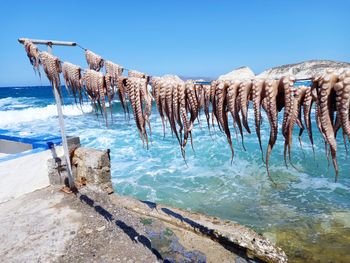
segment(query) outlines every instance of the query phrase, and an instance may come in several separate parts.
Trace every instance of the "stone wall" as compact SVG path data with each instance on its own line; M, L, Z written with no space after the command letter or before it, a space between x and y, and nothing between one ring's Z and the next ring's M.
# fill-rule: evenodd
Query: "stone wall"
M114 192L112 185L111 178L110 159L108 150L104 151L83 147L79 147L75 149L71 149L71 159L73 176L77 186L88 185L93 185L110 194ZM51 185L62 185L67 184L67 168L65 159L61 156L48 160L48 173Z
M76 183L94 185L100 187L104 191L108 193L113 193L114 191L112 186L111 177L110 160L109 151L102 151L90 148L80 147L75 150L73 155L72 162L72 168Z

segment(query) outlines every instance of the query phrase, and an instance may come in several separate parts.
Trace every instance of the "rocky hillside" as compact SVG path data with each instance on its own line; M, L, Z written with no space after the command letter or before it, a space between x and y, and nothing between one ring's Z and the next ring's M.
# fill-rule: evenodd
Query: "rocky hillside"
M222 80L239 79L249 79L254 78L255 75L253 71L248 67L240 67L226 74L219 76L218 80Z
M342 68L350 68L350 63L344 62L340 62L328 60L311 60L293 64L288 64L275 67L268 69L257 75L248 67L240 67L226 74L221 75L218 79L222 80L239 79L250 79L256 77L254 76L265 78L269 77L272 78L279 78L286 75L292 75L299 79L309 78L314 75L318 75L323 73L328 69L333 69L338 70ZM181 79L187 80L188 79L192 79L204 81L212 81L212 78L204 77L182 77L181 75Z
M303 62L294 64L289 64L276 67L267 70L258 75L260 77L270 77L277 78L286 75L294 75L298 79L309 78L310 76L322 74L326 70L330 68L337 70L341 68L350 68L350 63L343 62L339 62L327 60L311 60Z

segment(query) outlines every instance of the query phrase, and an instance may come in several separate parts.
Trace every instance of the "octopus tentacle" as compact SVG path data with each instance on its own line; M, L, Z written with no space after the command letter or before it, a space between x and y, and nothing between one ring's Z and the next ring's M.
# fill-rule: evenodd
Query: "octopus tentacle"
M263 162L265 162L261 139L261 133L260 129L261 123L261 104L263 95L264 85L265 81L262 79L257 79L253 81L252 90L252 97L254 113L255 121L255 127L261 153Z
M193 81L186 81L185 85L187 101L188 101L188 105L190 112L190 126L193 126L195 120L197 119L198 115L198 109L199 111L198 102L196 96L194 86L195 88L195 86ZM193 151L194 151L193 142L191 134L190 133L191 145Z
M75 103L77 103L77 96L78 94L79 104L82 105L83 97L82 92L83 94L83 88L82 79L81 68L68 62L64 62L62 65L62 72L65 83L66 88L68 91L68 87L70 88L74 96Z
M40 63L40 52L36 45L32 43L29 39L24 39L24 40L23 44L28 57L30 62L33 67L35 73L37 72L39 76L40 78L41 76L39 67Z
M114 86L112 84L112 78L110 74L108 73L106 73L104 77L105 77L105 92L107 96L108 101L110 110L111 119L113 122L113 115L112 102L114 95Z
M341 126L346 135L350 138L350 122L349 118L350 102L350 71L349 73L349 77L346 78L342 81L335 84L334 88L336 92L336 102L337 110L339 114L339 118Z
M60 85L61 84L60 79L60 75L59 75L62 71L61 63L58 57L56 57L52 55L47 52L41 52L40 55L40 61L41 65L42 65L47 77L49 80L51 84L57 91L60 97L61 98L62 98L61 94Z
M334 132L331 114L331 101L330 101L334 86L338 79L337 75L330 73L332 72L327 72L328 74L322 78L322 82L320 87L320 91L318 95L320 115L321 132L323 133L327 143L329 144L334 168L335 169L336 179L337 181L338 171L338 166L336 158L337 145Z
M179 95L179 85L182 85L178 82L175 82L173 87L172 94L173 101L172 102L172 109L174 121L179 127L179 144L182 145L182 134L183 126L181 120L180 114Z
M122 107L124 111L125 117L128 116L128 119L130 119L129 110L127 101L126 96L127 98L127 86L125 85L124 84L126 77L123 76L119 76L117 80L118 95L121 102Z
M278 114L277 107L277 100L276 100L278 93L279 80L275 80L270 79L266 80L265 91L266 106L267 116L269 121L270 127L270 136L266 153L266 167L268 175L271 179L269 168L269 160L271 152L274 146L277 139L278 125L277 118Z
M300 110L301 102L307 88L308 87L302 86L294 90L292 106L290 110L290 118L288 126L288 130L286 136L289 164L290 162L291 166L298 170L293 164L291 160L292 137L292 135L294 126L297 122L298 118L300 114Z
M243 125L248 133L250 134L251 132L248 123L248 117L249 97L252 86L252 84L251 80L246 80L242 82L241 82L239 87L238 96L237 101L238 99L238 104L242 114L242 117Z
M211 86L209 85L204 85L203 88L203 105L205 116L207 122L207 126L210 134L210 109L209 111L210 103L210 92Z
M302 105L303 109L303 114L304 120L308 135L312 148L314 156L315 158L315 153L313 137L312 133L311 116L311 109L314 101L313 99L312 92L312 88L308 88L305 93L304 100Z
M176 127L175 120L173 112L173 91L175 84L172 80L168 80L165 85L165 110L166 116L169 122L172 133L175 133L175 135L180 145L181 142L177 131Z
M108 100L110 105L109 105L111 113L112 113L112 103L115 93L115 91L118 86L118 78L120 78L123 72L123 68L120 66L110 61L105 61L104 64L106 72L106 88ZM126 115L125 103L124 94L119 89L118 94L123 110Z
M226 96L227 98L227 108L231 115L232 116L234 125L237 124L241 137L243 150L247 150L245 148L244 142L243 131L241 122L239 114L239 107L237 102L238 100L239 89L240 83L239 81L232 81L234 82L230 82L228 87Z
M226 111L226 103L227 83L221 82L220 82L216 90L217 104L217 108L216 106L218 121L219 123L226 135L231 151L231 163L232 165L234 154L234 153L230 131L228 125L228 123Z
M346 137L350 138L350 121L349 117L350 105L350 70L346 72L341 76L341 81L335 84L334 88L336 92L336 100L337 114L337 118L338 122L335 123L339 126L335 128L335 135L336 137L337 130L340 125L342 127L343 139L346 152L348 155L348 151Z
M184 129L184 137L182 141L181 152L182 150L184 160L185 160L186 163L185 156L185 149L189 135L190 133L191 135L192 126L189 121L187 117L186 104L186 100L185 83L183 82L178 86L179 104L180 116L182 120L182 122Z
M131 103L134 114L134 118L139 132L140 137L144 145L145 141L146 143L146 147L148 150L148 138L145 126L145 122L143 113L142 109L141 90L142 85L144 85L144 80L139 78L133 77L127 77L126 82L128 87L128 91L129 99Z
M140 87L141 99L144 105L144 119L148 126L150 133L151 136L152 132L150 121L150 118L152 110L152 96L148 90L147 85L147 80L145 79L141 79L140 82Z
M152 77L151 81L153 97L154 97L157 110L160 115L162 123L163 131L164 137L165 135L165 129L164 120L164 116L161 103L160 94L160 88L162 80L160 77Z
M159 100L160 110L159 112L162 120L163 130L163 134L165 138L165 121L164 114L166 105L165 104L166 94L165 81L163 80L159 88Z
M218 81L214 81L211 83L210 90L210 99L212 106L212 126L214 130L215 126L214 124L216 120L219 125L218 120L216 105L216 89L219 82ZM220 131L221 129L220 124L219 126L218 124Z

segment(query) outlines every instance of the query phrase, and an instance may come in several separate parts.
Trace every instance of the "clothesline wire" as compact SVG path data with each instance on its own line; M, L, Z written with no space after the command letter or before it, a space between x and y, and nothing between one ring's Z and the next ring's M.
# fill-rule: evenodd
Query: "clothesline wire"
M85 48L78 43L76 43L76 46L80 48L85 51L89 49ZM124 71L125 70L129 71L131 70L124 67L122 67Z

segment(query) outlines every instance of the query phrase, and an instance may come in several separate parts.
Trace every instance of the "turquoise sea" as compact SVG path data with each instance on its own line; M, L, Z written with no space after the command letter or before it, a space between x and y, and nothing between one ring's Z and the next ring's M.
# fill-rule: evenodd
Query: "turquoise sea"
M230 151L224 135L217 129L214 134L210 135L203 116L201 123L195 125L193 133L195 153L188 144L186 152L188 167L184 162L176 140L168 128L164 139L159 115L154 111L151 118L152 130L152 141L148 151L143 147L132 117L128 120L125 116L118 101L114 102L113 108L114 118L107 128L101 116L97 117L88 103L81 108L74 105L74 99L64 92L64 110L67 134L79 136L84 146L111 150L112 166L112 177L115 190L120 194L127 195L185 209L236 221L252 228L271 239L284 249L292 262L350 262L350 161L346 154L340 133L338 140L338 159L340 170L338 181L335 183L333 167L328 164L322 139L314 123L315 150L316 154L314 158L306 131L303 135L301 148L297 139L297 128L293 140L292 159L297 169L283 165L283 137L280 133L270 161L271 176L278 185L274 185L268 178L265 167L261 160L261 156L254 128L253 111L249 110L249 123L253 134L245 134L246 152L237 141L233 129L235 156L232 166L230 162ZM0 89L0 129L9 130L8 134L26 136L51 134L59 135L58 119L51 87L12 87ZM267 116L263 116L262 139L266 148L269 135Z

